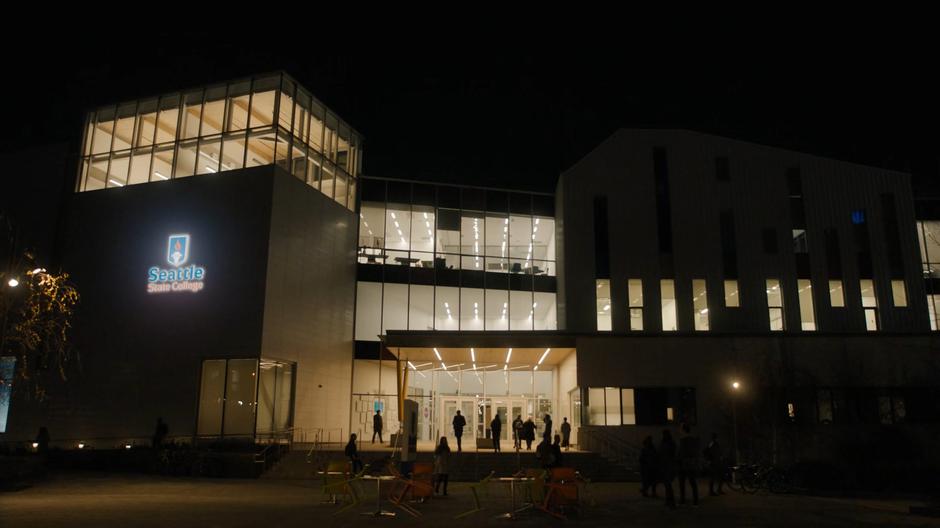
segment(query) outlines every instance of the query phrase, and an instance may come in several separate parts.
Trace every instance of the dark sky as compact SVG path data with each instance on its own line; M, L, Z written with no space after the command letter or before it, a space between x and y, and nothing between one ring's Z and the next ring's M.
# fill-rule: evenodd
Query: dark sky
M754 43L743 39L715 48L694 42L654 54L655 42L638 40L575 44L576 38L543 45L534 40L518 39L514 43L452 42L411 37L408 43L376 36L338 52L307 34L295 41L260 37L246 40L208 38L204 32L191 32L136 40L150 44L119 47L60 34L64 46L53 54L10 56L9 71L16 72L5 84L6 122L27 124L3 129L0 150L7 151L63 141L78 141L83 111L98 105L166 92L263 71L285 69L365 136L365 174L377 176L442 180L482 185L552 191L558 174L619 127L651 126L689 128L874 165L914 172L919 185L931 186L937 175L938 116L936 58L882 45L883 34L861 47L842 42L829 49L785 47L771 51L757 50ZM797 29L786 35L799 38Z

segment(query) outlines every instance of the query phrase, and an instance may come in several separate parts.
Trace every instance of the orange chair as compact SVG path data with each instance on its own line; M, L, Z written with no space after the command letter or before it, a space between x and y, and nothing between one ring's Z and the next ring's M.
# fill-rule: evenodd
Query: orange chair
M537 508L559 519L566 519L566 513L580 508L580 498L577 471L573 468L560 468L551 468L544 484L545 494L540 504L536 504Z
M429 463L415 463L411 475L403 475L394 464L389 464L389 473L396 477L395 485L389 492L389 501L396 506L415 517L421 516L420 512L406 502L410 493L412 499L422 501L432 496L433 492L433 486L431 482L431 478L433 471L433 465Z

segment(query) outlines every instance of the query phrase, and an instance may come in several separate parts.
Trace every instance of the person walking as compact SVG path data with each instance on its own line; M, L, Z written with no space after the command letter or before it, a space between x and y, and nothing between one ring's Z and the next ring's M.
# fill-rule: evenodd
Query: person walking
M452 422L453 427L455 436L457 441L458 452L462 452L462 439L463 429L466 425L466 419L461 415L461 411L457 410Z
M656 490L657 484L657 475L658 467L657 453L651 436L647 436L644 440L639 457L641 484L641 494L645 497L659 498Z
M540 465L543 469L549 469L555 466L554 455L549 438L543 437L536 449L536 457L539 461Z
M441 437L439 443L434 452L433 470L434 486L434 493L439 494L441 485L443 482L443 496L448 495L447 490L449 477L448 470L449 460L451 452L446 437Z
M685 504L686 500L685 484L688 480L691 490L693 506L698 506L698 491L696 477L700 469L700 446L699 439L691 434L691 429L688 423L684 423L681 427L681 431L678 449L678 471L680 498L679 504Z
M373 435L371 443L374 444L376 435L379 437L380 444L385 443L382 436L383 428L383 420L380 409L376 411L373 417Z
M669 430L662 431L662 438L659 450L658 464L659 476L659 481L663 483L665 495L665 504L667 508L676 509L673 486L673 481L675 477L676 453L676 445Z
M546 414L543 421L545 425L545 430L543 436L546 441L550 443L552 436L551 437L552 431L552 421L550 415Z
M565 448L565 451L570 450L570 442L571 426L566 417L564 417L560 428L562 437L561 446Z
M498 413L494 417L490 424L490 427L492 436L494 452L500 452L501 429L502 425Z
M518 451L521 447L522 438L523 430L523 422L520 414L512 423L512 427L514 443L514 448Z
M708 466L709 478L709 496L723 495L723 483L724 473L723 456L717 433L712 433L711 440L704 450L704 454L705 460ZM717 482L717 491L714 489Z
M531 445L535 438L535 433L536 427L533 421L531 416L529 416L523 425L523 438L526 443L526 447L527 451L531 450Z
M356 442L357 436L356 434L351 434L348 442L345 447L344 454L349 458L351 465L353 474L359 473L363 466L359 456Z

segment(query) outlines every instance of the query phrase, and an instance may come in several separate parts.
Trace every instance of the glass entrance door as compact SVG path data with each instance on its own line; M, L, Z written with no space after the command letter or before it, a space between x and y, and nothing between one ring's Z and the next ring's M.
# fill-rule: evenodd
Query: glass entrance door
M462 441L466 441L473 442L474 432L476 430L475 409L475 399L471 398L451 397L444 397L440 406L440 413L438 419L438 435L433 439L436 446L441 436L446 436L452 449L456 449L456 437L454 433L453 422L457 410L460 410L466 421L466 425L463 430Z

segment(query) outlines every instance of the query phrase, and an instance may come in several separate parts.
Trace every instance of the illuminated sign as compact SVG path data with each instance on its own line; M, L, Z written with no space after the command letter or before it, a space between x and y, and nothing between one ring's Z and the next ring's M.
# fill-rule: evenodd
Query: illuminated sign
M189 260L191 238L189 234L173 234L168 237L167 246L166 261L173 267L166 269L156 266L149 268L147 289L147 293L163 293L187 291L194 293L201 291L204 287L204 280L206 273L205 267L194 264L186 265Z

